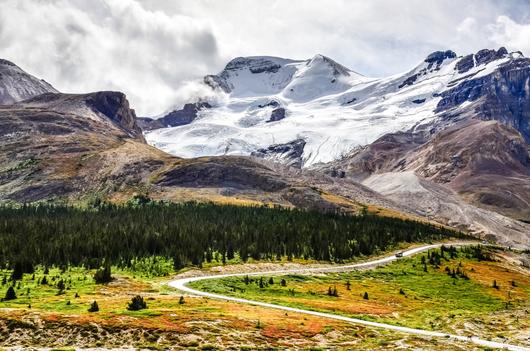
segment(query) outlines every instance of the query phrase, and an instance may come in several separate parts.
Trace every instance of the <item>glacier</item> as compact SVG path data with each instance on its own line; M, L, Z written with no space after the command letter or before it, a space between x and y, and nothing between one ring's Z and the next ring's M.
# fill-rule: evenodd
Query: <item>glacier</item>
M463 72L458 63L463 59L451 51L439 51L433 53L411 70L388 77L380 78L366 77L322 55L317 55L307 60L293 60L267 56L241 57L230 61L221 73L204 77L203 84L222 98L209 101L211 108L201 109L194 120L186 125L156 129L145 133L145 137L148 143L176 156L188 158L204 156L231 155L251 155L257 150L302 139L306 142L303 150L301 167L309 167L341 158L357 147L369 144L384 134L420 128L428 128L437 118L436 108L441 98L440 94L458 82L486 74L513 57L517 53L503 54L493 60L480 63L475 60ZM280 106L286 114L278 120L271 120L271 113Z

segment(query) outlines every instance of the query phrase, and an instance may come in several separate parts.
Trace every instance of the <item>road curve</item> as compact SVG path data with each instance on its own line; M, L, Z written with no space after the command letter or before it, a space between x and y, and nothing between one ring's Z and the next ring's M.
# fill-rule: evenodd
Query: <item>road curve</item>
M460 341L473 343L485 347L506 349L516 351L530 351L530 348L526 347L491 341L474 337L449 334L444 332L432 331L411 328L347 317L339 315L308 310L245 299L205 292L193 289L187 286L188 283L203 280L242 276L297 274L335 272L339 272L351 270L371 268L389 263L400 258L393 255L382 258L360 263L327 267L318 267L270 271L213 275L183 278L174 280L168 283L169 286L190 294L216 299L281 310L337 320L355 324L384 329L405 333L423 336L446 338ZM440 247L442 244L434 244L417 247L403 252L403 257L409 256L435 248ZM443 245L449 245L458 246L469 245L469 243L457 242L459 243L446 243Z

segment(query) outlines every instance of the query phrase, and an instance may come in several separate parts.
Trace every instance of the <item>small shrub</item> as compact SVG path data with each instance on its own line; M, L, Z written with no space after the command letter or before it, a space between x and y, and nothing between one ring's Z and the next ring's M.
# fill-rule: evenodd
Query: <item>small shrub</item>
M493 286L492 284L493 288L494 288L498 290L500 288L495 279L493 282Z
M139 311L137 310L147 309L147 305L142 296L136 295L138 296L133 297L131 301L128 305L127 309L131 311Z
M88 308L88 312L97 312L99 311L99 307L96 301L93 301L89 309Z

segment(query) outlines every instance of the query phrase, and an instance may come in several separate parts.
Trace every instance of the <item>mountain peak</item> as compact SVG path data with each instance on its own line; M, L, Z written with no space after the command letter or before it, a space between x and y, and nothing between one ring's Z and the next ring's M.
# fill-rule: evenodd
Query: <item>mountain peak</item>
M333 69L333 75L336 76L342 75L343 76L350 76L352 71L346 67L342 65L330 58L321 54L317 54L311 58L308 62L307 66L312 66L324 64L327 65Z
M0 59L0 105L8 105L48 92L58 92L50 84L27 73L14 63L8 60Z
M10 61L5 59L1 59L0 57L0 65L7 66L11 66L18 67L17 65Z

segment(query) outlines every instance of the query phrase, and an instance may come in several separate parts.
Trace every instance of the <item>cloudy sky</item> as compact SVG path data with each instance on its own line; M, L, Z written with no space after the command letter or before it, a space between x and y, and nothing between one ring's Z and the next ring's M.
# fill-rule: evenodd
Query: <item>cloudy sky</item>
M236 56L269 55L300 59L310 58L317 53L324 54L366 76L385 76L409 69L434 50L451 49L462 55L486 48L505 46L510 50L520 50L528 57L530 52L530 0L491 1L485 0L267 0L0 0L0 57L12 60L28 72L45 79L63 92L83 92L99 90L120 90L126 93L139 115L157 115L202 93L199 85L192 82L205 75L219 72L228 60Z

